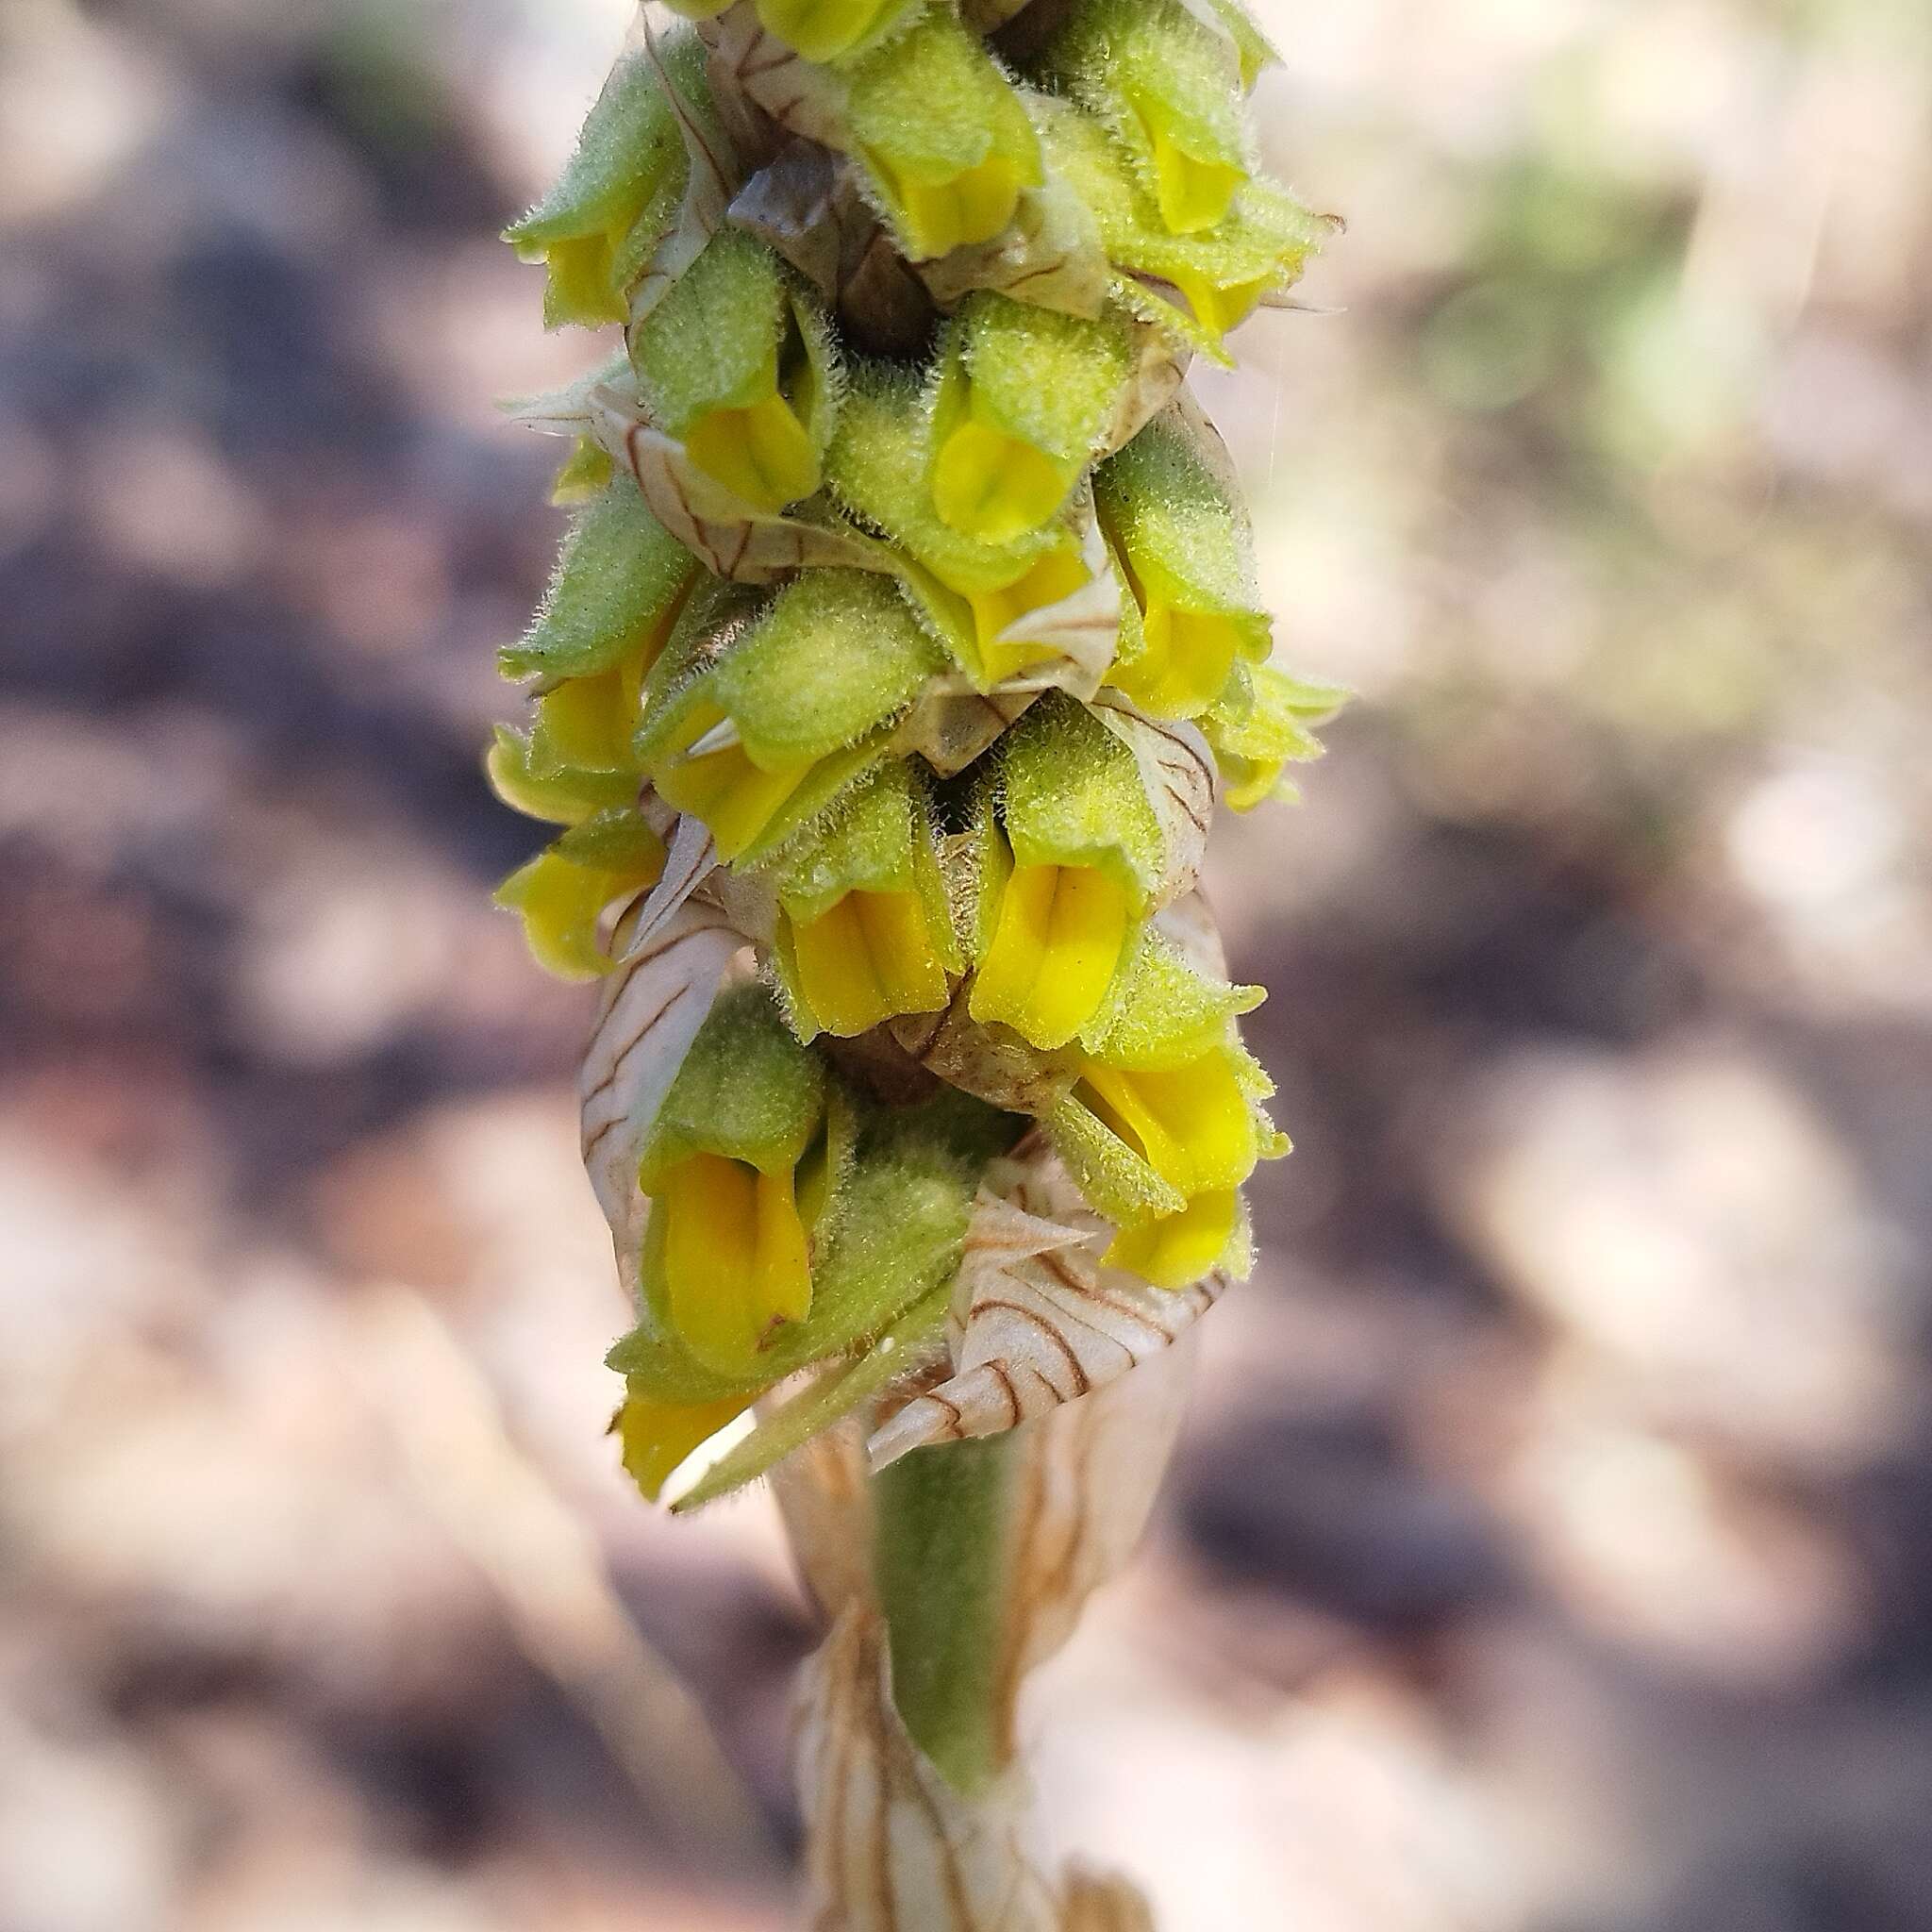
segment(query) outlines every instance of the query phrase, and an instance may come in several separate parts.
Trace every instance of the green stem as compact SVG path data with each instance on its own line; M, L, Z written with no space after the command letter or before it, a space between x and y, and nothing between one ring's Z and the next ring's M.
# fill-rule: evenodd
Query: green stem
M1000 1687L1006 1574L1004 1524L1016 1431L991 1438L917 1449L882 1473L874 1483L876 1585L889 1627L895 1702L910 1734L948 1780L967 1795L989 1784L1010 1756L1010 1715Z

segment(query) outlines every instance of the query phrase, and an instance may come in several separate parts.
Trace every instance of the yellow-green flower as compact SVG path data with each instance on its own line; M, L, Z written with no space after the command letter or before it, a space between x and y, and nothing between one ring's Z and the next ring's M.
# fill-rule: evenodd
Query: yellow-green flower
M826 1146L827 1077L820 1059L793 1039L765 990L748 986L722 996L679 1069L641 1155L641 1184L653 1204L641 1267L646 1295L698 1360L727 1374L753 1368L777 1327L804 1321L811 1307L811 1232L826 1204L830 1175Z
M520 913L533 956L546 968L563 978L592 978L609 970L612 963L600 932L601 918L612 903L658 881L666 857L661 841L632 807L614 807L572 826L544 851L515 871L497 891L496 903Z
M1225 801L1234 811L1244 812L1270 799L1293 793L1282 776L1287 764L1319 758L1324 750L1313 729L1330 720L1348 698L1344 689L1302 681L1270 664L1241 666L1222 698L1200 721L1224 781Z
M523 259L546 265L544 321L549 327L623 322L628 291L674 218L689 170L677 124L648 57L640 51L618 61L587 118L569 163L553 190L504 235ZM699 112L708 108L704 46L686 29L666 38L663 60L688 104Z
M1253 311L1264 296L1291 284L1329 226L1276 186L1257 175L1245 181L1234 194L1224 216L1211 227L1177 234L1164 223L1155 198L1136 176L1122 149L1098 119L1063 100L1047 100L1039 110L1041 132L1052 167L1074 188L1097 222L1110 261L1128 274L1116 291L1141 313L1224 361L1222 338ZM1165 284L1180 297L1179 308L1148 284Z
M1162 881L1167 858L1162 833L1134 755L1090 709L1055 692L1037 702L1007 736L996 825L987 817L979 829L979 953L967 1009L975 1021L1008 1024L1037 1048L1057 1048L1069 1042L1097 1013Z
M1064 508L1114 409L1130 364L1129 334L1124 321L1058 315L986 291L968 299L946 329L937 362L929 436L929 480L933 504L941 521L955 530L997 545L1039 528Z
M772 868L780 911L774 950L803 1031L854 1036L898 1015L939 1010L949 999L948 974L963 968L935 850L935 835L925 786L908 763L893 759L843 801L828 821L801 835Z
M1056 604L1091 581L1091 573L1073 528L1054 520L995 542L963 533L939 516L928 487L925 436L918 387L911 375L879 363L856 368L828 460L828 482L847 508L897 543L921 567L911 585L961 667L981 690L989 690L1051 654L1024 635L1024 618Z
M755 509L771 513L817 491L821 480L821 460L837 408L838 375L822 309L768 246L741 229L726 227L714 236L665 296L630 333L630 349L642 404L656 426L682 444L691 461L737 499Z
M668 1479L690 1456L745 1411L758 1397L755 1391L692 1403L668 1402L646 1394L629 1393L612 1421L612 1431L619 1437L622 1465L648 1501L658 1501Z
M1108 679L1153 717L1196 718L1222 696L1239 659L1264 659L1271 647L1271 625L1255 591L1246 515L1183 423L1172 415L1158 418L1095 473L1095 508L1140 612L1139 647L1117 663Z
M761 609L747 610L742 593L719 593L728 623L715 628L708 607L694 611L655 670L637 755L665 801L704 820L725 859L759 858L774 851L883 755L887 727L943 661L891 579L860 571L826 569L801 574Z
M1241 1225L1238 1191L1259 1159L1287 1151L1258 1106L1270 1090L1265 1074L1240 1045L1233 1020L1259 1001L1258 990L1210 982L1189 966L1171 943L1150 934L1136 946L1101 1014L1084 1031L1070 1056L1074 1084L1048 1116L1048 1129L1098 1204L1121 1225L1106 1259L1165 1288L1182 1287L1228 1260Z
M1043 177L1039 142L1021 97L980 42L948 8L933 6L909 31L888 40L865 56L852 70L844 111L852 146L910 261L932 259L965 245L990 241L1011 222L1022 189L1038 186Z
M1247 144L1241 110L1241 61L1233 37L1209 26L1177 0L1078 0L1046 54L1046 69L1107 124L1128 152L1168 230L1181 236L1213 228L1227 216L1237 191L1248 177Z
M758 21L766 30L809 60L824 62L838 60L878 34L907 10L907 0L755 0Z

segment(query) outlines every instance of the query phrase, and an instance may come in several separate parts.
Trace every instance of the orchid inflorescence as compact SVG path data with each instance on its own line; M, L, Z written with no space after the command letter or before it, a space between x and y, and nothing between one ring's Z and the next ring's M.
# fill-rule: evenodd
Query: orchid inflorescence
M1276 668L1227 455L1181 383L1191 356L1227 362L1226 332L1288 288L1329 225L1257 172L1243 104L1271 50L1237 0L670 0L686 21L658 33L641 17L557 186L507 237L545 273L548 323L622 326L622 349L574 385L520 407L525 421L574 440L554 495L575 509L541 610L502 665L534 693L527 728L500 730L489 769L505 800L563 829L501 888L546 967L604 985L583 1084L586 1154L640 1317L610 1357L628 1386L618 1424L626 1465L646 1491L762 1396L761 1420L683 1500L720 1495L858 1412L878 1467L939 1439L993 1435L1109 1379L1164 1344L1250 1257L1242 1183L1287 1144L1261 1109L1271 1087L1236 1029L1261 992L1228 983L1195 879L1216 794L1241 811L1275 795L1341 695ZM1018 1293L1060 1351L1040 1353L998 1316Z

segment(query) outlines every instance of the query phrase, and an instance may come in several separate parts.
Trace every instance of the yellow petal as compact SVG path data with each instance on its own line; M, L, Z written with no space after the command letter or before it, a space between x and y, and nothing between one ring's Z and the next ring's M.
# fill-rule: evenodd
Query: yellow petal
M1123 1070L1090 1062L1079 1096L1113 1132L1142 1156L1159 1175L1186 1196L1237 1185L1253 1171L1259 1150L1253 1112L1236 1076L1230 1054L1217 1050L1180 1068L1158 1072Z
M1240 643L1240 633L1234 623L1223 615L1179 609L1156 597L1142 612L1143 651L1130 665L1121 668L1111 680L1149 714L1168 720L1196 717L1220 696L1227 682Z
M1235 1229L1238 1198L1232 1190L1206 1192L1190 1201L1179 1213L1122 1229L1103 1257L1107 1264L1134 1273L1157 1286L1169 1289L1184 1288L1199 1278L1219 1262Z
M1058 510L1078 472L1059 464L1033 445L967 413L935 455L931 481L935 507L941 520L956 530L991 543L1005 543L1041 525Z
M695 815L710 829L721 856L731 860L747 849L803 780L809 768L808 764L768 773L753 763L741 745L733 745L666 766L656 783L659 796L678 809Z
M991 240L1009 224L1017 205L1021 185L1019 171L1011 161L996 157L950 175L929 181L894 174L889 165L874 156L872 164L885 178L902 212L914 259L931 259L959 247Z
M554 851L544 852L514 872L496 891L496 903L522 914L526 942L540 965L567 980L596 977L609 971L613 962L599 940L598 926L603 910L617 897L656 881L664 858L660 845L652 863L622 871L581 865Z
M1115 974L1131 922L1130 896L1121 885L1093 868L1047 864L1016 866L1002 895L995 930L969 997L969 1011L974 1019L1008 1023L1037 1047L1051 1048L1065 1044L1096 1011Z
M756 13L764 28L808 60L823 62L849 51L869 30L878 16L884 0L757 0Z
M949 998L945 974L926 929L924 908L915 892L854 891L817 919L794 924L792 935L802 993L816 1021L830 1034L850 1037L900 1014L940 1010Z
M613 284L614 242L622 237L603 232L549 242L541 252L548 272L544 306L546 323L553 327L566 322L587 325L625 320L625 308Z
M1072 594L1089 580L1089 572L1072 545L1049 553L1014 582L997 591L968 593L984 679L993 685L1027 667L1042 656L1042 648L1023 639L995 643L1001 633L1028 613L1050 606Z
M1273 276L1241 283L1218 285L1206 277L1178 270L1171 278L1187 300L1196 321L1217 339L1246 319L1274 282Z
M675 1470L703 1443L744 1411L756 1398L751 1393L693 1405L672 1404L641 1396L630 1396L619 1410L612 1426L619 1437L623 1467L631 1475L647 1500L656 1501Z
M1198 158L1175 142L1165 129L1165 116L1157 105L1137 104L1137 110L1154 157L1158 205L1163 224L1172 234L1187 234L1211 228L1224 219L1245 174L1241 168L1216 160Z
M685 436L685 449L691 461L738 497L758 509L774 512L819 489L821 469L807 430L785 397L775 391L749 407L710 410L697 420Z
M711 1153L697 1153L677 1163L666 1176L653 1210L664 1216L662 1261L670 1322L696 1357L720 1371L738 1372L752 1366L774 1324L802 1318L810 1308L810 1282L807 1239L795 1204L791 1172L767 1176L746 1164Z

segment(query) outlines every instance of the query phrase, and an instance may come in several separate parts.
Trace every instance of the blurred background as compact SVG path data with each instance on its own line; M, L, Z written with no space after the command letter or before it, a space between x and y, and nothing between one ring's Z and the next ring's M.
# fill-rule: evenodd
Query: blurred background
M1136 1873L1175 1932L1877 1932L1932 1926L1932 17L1921 0L1274 0L1260 112L1273 167L1349 226L1291 312L1248 325L1242 374L1200 378L1255 493L1261 569L1286 662L1359 691L1300 808L1224 826L1211 877L1240 975L1273 988L1252 1028L1299 1151L1257 1185L1263 1265L1207 1324L1200 1394L1150 1550L1032 1693L1043 1807L1055 1840ZM583 367L591 342L541 335L538 277L493 239L554 170L625 26L625 0L8 0L0 14L0 1922L8 1932L744 1932L786 1924L783 1882L718 1850L741 1824L706 1726L783 1843L788 1684L813 1636L763 1496L672 1526L615 1475L602 1350L625 1321L576 1154L568 1080L586 1002L539 975L487 892L535 840L482 786L477 747L516 701L491 672L537 591L559 526L542 493L558 450L500 427L491 403Z

